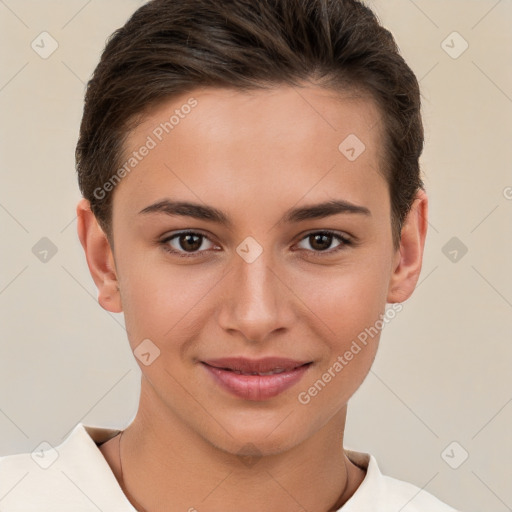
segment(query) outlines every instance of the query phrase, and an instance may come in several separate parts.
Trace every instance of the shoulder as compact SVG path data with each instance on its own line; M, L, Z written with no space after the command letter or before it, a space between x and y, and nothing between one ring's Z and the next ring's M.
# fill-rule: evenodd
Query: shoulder
M382 478L383 488L391 507L395 510L401 509L404 512L458 512L453 507L441 501L436 497L425 490L412 484L383 474Z
M371 455L350 450L346 450L347 455L352 462L366 470L366 475L363 481L354 494L338 512L395 512L399 510L403 512L459 512L452 507L425 490L420 488L413 484L382 474L375 458Z
M124 496L113 473L98 448L98 443L115 434L116 430L88 427L79 423L62 443L54 447L45 442L32 452L4 456L0 456L0 492L2 512L67 512L71 510L78 512L104 510L124 512L134 510Z
M50 497L56 501L60 499L56 489L65 489L70 482L66 480L67 471L54 460L58 458L58 451L53 448L42 452L22 453L0 457L0 496L2 496L2 512L34 511L41 507L39 510L44 510L45 504L49 502Z

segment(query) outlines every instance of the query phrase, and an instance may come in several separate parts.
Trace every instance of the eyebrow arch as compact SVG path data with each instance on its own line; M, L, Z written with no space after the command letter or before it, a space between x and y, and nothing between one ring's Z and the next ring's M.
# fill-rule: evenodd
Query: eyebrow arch
M163 213L172 216L182 216L195 218L201 220L211 221L224 225L229 228L233 228L233 223L225 213L218 209L210 206L206 206L196 203L181 201L172 201L168 199L164 199L142 209L138 214ZM371 216L371 212L368 208L354 204L345 200L333 200L309 206L294 208L288 210L277 224L298 222L311 219L319 219L338 214L359 214Z

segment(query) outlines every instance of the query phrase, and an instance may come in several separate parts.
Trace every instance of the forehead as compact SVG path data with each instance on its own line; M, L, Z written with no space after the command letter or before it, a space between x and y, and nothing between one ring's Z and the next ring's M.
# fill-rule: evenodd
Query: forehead
M365 139L368 131L372 131L372 137L380 135L381 114L373 98L368 94L351 91L336 91L315 86L294 87L282 85L262 89L240 90L229 88L200 88L160 102L148 109L141 123L128 136L128 146L132 146L148 134L153 134L160 141L171 133L176 141L181 131L190 134L192 128L197 135L227 140L240 141L250 131L262 140L284 141L288 133L296 141L302 140L306 142L317 136L334 136L340 138L349 130Z
M338 93L312 86L300 87L279 86L274 88L247 91L206 88L198 89L162 102L148 111L143 121L128 136L125 145L124 163L144 146L151 147L128 172L114 192L124 204L123 189L135 208L147 206L147 201L178 193L196 201L213 196L220 201L234 201L233 190L242 201L273 197L287 204L307 195L313 199L325 199L336 189L344 192L344 198L360 204L372 194L382 200L382 188L387 186L379 172L382 150L382 132L380 112L372 98L348 92Z

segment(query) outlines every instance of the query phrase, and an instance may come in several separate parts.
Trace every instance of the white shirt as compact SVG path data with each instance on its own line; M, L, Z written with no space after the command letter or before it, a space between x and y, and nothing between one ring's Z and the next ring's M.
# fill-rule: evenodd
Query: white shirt
M5 512L136 512L136 510L127 499L98 445L118 434L119 430L84 425L79 422L62 443L53 449L48 443L37 451L0 457L0 511ZM381 474L375 458L369 454L346 450L347 456L356 464L366 470L366 476L354 495L337 511L344 512L458 512L427 492L411 484ZM196 508L201 512L201 507L196 503Z

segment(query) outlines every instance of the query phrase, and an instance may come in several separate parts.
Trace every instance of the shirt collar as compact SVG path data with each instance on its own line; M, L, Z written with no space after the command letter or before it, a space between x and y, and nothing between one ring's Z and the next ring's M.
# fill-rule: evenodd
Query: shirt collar
M111 506L115 505L117 510L136 511L126 497L113 473L98 446L119 434L121 430L113 428L108 428L78 423L61 446L60 452L66 459L78 461L73 467L73 476L89 489L89 493ZM350 499L338 510L344 512L360 512L364 510L371 510L367 507L372 503L377 503L381 492L382 475L374 457L370 454L349 449L345 449L348 459L366 472L365 478ZM93 466L98 471L90 471ZM82 489L86 494L88 489Z
M125 512L137 512L126 497L108 463L97 446L115 436L121 430L87 425L78 423L62 444L58 447L59 457L65 463L66 473L70 480L102 510Z

